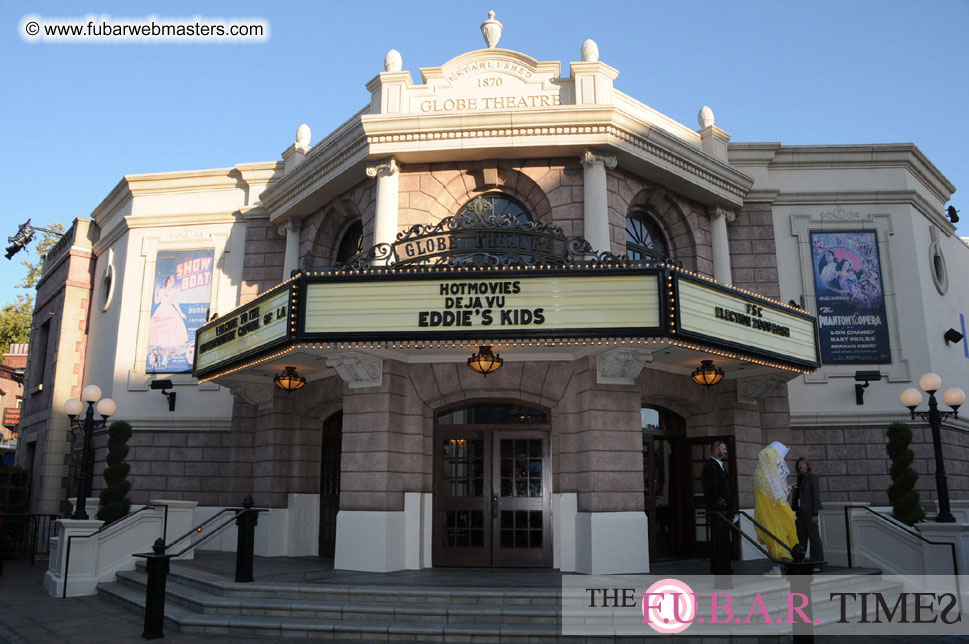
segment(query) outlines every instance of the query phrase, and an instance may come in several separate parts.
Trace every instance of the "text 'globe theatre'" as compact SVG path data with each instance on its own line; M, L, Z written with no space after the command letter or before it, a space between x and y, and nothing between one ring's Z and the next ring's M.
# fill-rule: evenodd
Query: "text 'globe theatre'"
M883 502L888 480L883 426L899 418L898 391L928 370L963 388L969 379L969 349L942 336L965 322L969 295L949 278L969 271L969 252L943 213L954 188L914 145L793 146L733 142L704 106L696 130L673 120L615 88L620 71L599 60L597 43L587 40L568 70L498 46L502 24L492 17L481 26L487 46L421 71L417 84L394 49L367 87L371 103L316 143L304 124L278 162L244 163L221 169L126 176L88 219L78 219L62 252L49 257L37 304L84 319L83 332L54 320L31 341L63 348L36 352L27 371L44 386L27 394L18 461L32 472L35 510L56 511L70 492L68 422L55 411L85 383L98 382L134 429L129 459L135 503L161 497L198 502L197 517L252 496L269 511L259 518L258 554L332 556L337 568L382 571L443 566L546 567L589 573L646 572L652 559L702 554L708 543L699 472L715 441L727 441L730 475L741 507L751 507L756 454L770 441L782 440L824 473L825 500ZM953 498L969 487L966 423L958 419L944 429ZM171 410L150 386L163 378L178 397ZM878 379L856 401L855 376L862 369ZM923 476L925 498L935 493L930 476Z

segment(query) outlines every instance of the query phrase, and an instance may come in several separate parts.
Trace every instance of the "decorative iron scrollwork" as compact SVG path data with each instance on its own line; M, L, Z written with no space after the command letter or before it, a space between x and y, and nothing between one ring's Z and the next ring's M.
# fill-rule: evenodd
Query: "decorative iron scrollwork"
M484 267L490 266L539 265L560 266L578 264L625 266L632 264L652 266L681 264L673 259L632 261L607 251L596 252L583 237L567 237L560 226L534 221L523 221L512 215L489 213L489 203L475 200L461 213L432 224L416 224L398 234L393 244L379 244L368 250L359 252L337 268L344 270L361 270L379 266L396 267L415 266Z

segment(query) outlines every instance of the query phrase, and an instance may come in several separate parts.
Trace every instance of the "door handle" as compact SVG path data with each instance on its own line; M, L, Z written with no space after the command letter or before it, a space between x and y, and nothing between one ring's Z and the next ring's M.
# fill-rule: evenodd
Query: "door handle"
M496 495L492 495L492 518L498 518L498 511L499 497Z

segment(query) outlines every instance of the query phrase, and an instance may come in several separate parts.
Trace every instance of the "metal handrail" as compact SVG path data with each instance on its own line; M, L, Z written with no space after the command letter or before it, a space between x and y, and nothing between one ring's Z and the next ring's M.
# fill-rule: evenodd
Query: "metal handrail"
M38 513L0 513L0 521L7 519L14 520L14 524L2 530L11 535L16 525L16 520L24 520L26 536L24 540L27 544L25 549L30 557L30 565L34 566L37 555L49 555L50 549L51 527L60 516L56 514ZM38 544L41 536L46 549L38 551ZM1 550L4 544L0 544ZM0 558L4 554L0 552Z
M710 513L726 523L728 527L736 532L746 539L770 560L773 564L782 565L788 565L792 563L800 563L806 561L805 559L795 559L792 548L749 515L746 511L741 510L736 513L745 517L765 534L776 542L791 554L790 559L778 559L771 555L769 551L753 538L736 525L723 513L718 511L714 511ZM812 566L822 564L825 562L814 560L809 560Z
M846 506L844 508L846 539L846 547L847 551L848 567L852 568L852 546L851 541L850 518L851 510L858 509L863 509L867 511L890 525L922 541L931 545L944 545L949 547L951 551L953 570L953 575L959 576L956 549L954 543L933 541L922 536L916 528L911 528L900 522L896 519L888 517L866 506Z
M66 598L67 588L67 580L69 573L69 566L72 543L75 538L90 538L104 531L109 527L117 525L146 510L151 509L157 509L157 507L150 505L146 505L139 509L126 515L120 519L111 523L102 525L98 530L86 535L70 535L67 540L67 548L65 556L65 562L63 580L63 587L62 598ZM168 506L163 504L164 512L162 536L167 530Z
M166 552L173 546L179 542L194 534L202 532L203 527L214 521L217 517L228 512L234 512L234 514L198 541L191 543L179 552L172 556L177 558L192 549L200 545L212 537L231 524L237 519L244 514L251 511L255 512L264 511L264 509L250 508L224 508L220 511L193 528L164 547Z

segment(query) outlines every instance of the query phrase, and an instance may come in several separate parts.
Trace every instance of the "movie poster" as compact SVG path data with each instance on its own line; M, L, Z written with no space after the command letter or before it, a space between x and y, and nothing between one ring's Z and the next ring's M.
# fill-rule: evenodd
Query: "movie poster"
M882 364L891 362L889 336L876 233L871 230L832 233L814 232L810 233L817 307L821 360L822 364Z
M157 253L149 334L149 342L146 369L146 373L178 373L191 372L193 367L195 336L197 329L205 323L209 310L214 251L209 250L161 251Z

